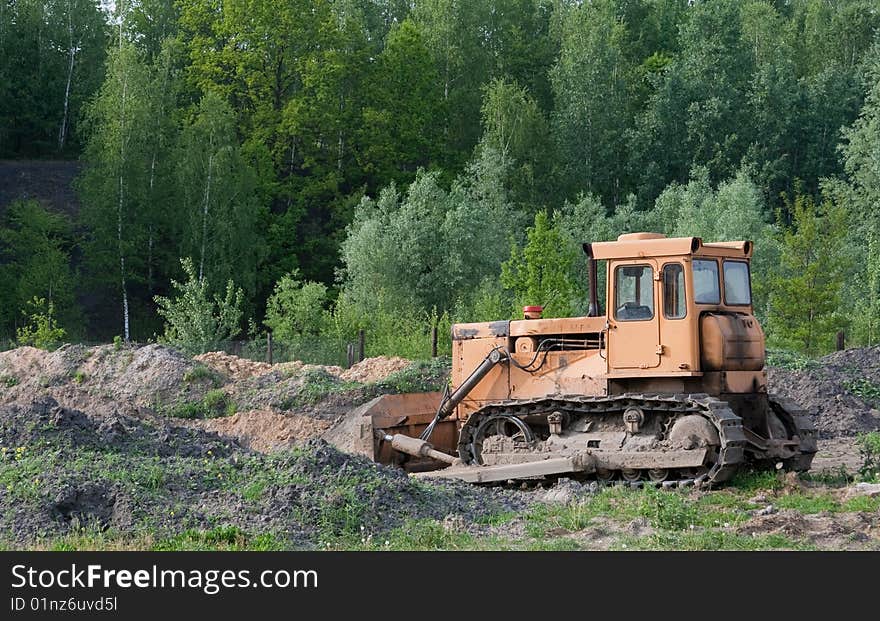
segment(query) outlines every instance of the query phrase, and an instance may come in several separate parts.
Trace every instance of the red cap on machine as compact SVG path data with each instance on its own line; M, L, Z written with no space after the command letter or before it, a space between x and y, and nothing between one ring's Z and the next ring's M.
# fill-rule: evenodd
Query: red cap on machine
M524 306L523 309L524 316L528 319L533 319L540 318L543 311L543 306L537 305L530 306Z

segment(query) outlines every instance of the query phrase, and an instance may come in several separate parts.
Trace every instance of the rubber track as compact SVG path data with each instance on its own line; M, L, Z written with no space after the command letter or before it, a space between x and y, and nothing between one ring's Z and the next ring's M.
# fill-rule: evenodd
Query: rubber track
M718 432L721 443L718 460L708 472L695 479L686 479L661 482L663 487L695 485L709 485L729 480L744 461L744 447L746 442L741 419L732 410L727 403L703 393L686 395L666 395L625 393L621 395L607 396L588 396L576 395L524 400L509 400L490 403L472 414L461 430L458 447L460 457L466 462L470 461L470 450L471 434L481 418L493 414L512 414L519 417L561 410L587 415L621 413L628 407L637 406L652 412L675 413L694 413L703 415L713 424ZM648 481L631 482L635 488Z

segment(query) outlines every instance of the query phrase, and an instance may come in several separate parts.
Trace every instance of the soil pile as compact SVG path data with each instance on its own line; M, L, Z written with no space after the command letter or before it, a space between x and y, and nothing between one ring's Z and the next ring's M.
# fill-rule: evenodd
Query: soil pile
M864 432L880 430L880 353L880 347L845 350L828 355L797 370L774 368L768 370L770 391L790 398L812 414L822 439L851 436Z
M210 368L229 377L234 380L241 380L266 373L272 370L272 365L265 362L254 361L221 352L209 352L195 356L194 359L204 364Z
M320 436L331 424L326 421L298 414L281 414L270 409L240 411L231 416L205 420L192 421L191 425L195 428L217 433L224 437L233 439L246 448L265 453L287 449L301 445L309 439Z
M257 451L285 450L319 436L361 404L387 392L418 390L441 381L447 370L427 372L402 358L370 357L349 369L292 362L273 365L220 352L211 352L191 358L163 345L154 344L138 347L67 345L53 352L27 347L0 353L0 404L15 404L27 408L35 395L52 398L62 407L90 413L112 411L141 418L204 419L179 424L221 434ZM240 412L231 418L209 418L235 411Z
M0 545L28 545L84 529L126 537L173 538L195 530L234 528L251 536L270 535L287 547L315 547L326 541L356 540L369 534L378 536L412 519L460 516L469 526L490 515L525 505L521 494L502 490L484 490L464 484L413 481L403 472L339 452L323 441L313 440L297 450L268 455L254 452L212 432L188 427L158 418L143 418L112 410L84 412L62 406L52 398L44 397L27 403L0 405L0 540Z
M395 357L374 357L365 359L355 364L350 368L341 372L339 376L343 381L366 383L376 382L384 379L392 374L403 370L410 366L412 362L403 358Z
M208 377L197 372L200 365L179 352L156 343L140 347L117 347L110 345L94 347L67 345L53 352L27 347L0 353L0 403L28 402L34 395L51 396L63 406L88 410L105 406L116 407L134 411L145 409L160 411L179 403L200 399L223 378L216 376Z

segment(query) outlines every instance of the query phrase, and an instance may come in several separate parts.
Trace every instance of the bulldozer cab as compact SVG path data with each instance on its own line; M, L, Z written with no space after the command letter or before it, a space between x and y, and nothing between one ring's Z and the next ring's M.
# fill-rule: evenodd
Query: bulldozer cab
M603 242L584 245L590 261L605 260L607 282L607 364L609 377L699 375L703 369L703 325L705 317L752 318L749 263L752 242L703 243L699 238L671 238L651 233L620 235L616 242Z

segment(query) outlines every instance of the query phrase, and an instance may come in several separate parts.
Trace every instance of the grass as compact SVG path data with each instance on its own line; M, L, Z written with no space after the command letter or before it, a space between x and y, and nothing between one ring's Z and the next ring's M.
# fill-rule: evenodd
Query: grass
M781 350L768 349L766 362L768 367L774 367L789 370L800 371L820 368L821 364L817 360L796 352Z
M448 375L450 364L449 357L414 362L405 368L389 375L385 378L376 382L365 384L353 381L342 381L320 369L308 369L302 375L303 380L297 394L284 400L279 407L287 410L305 406L315 405L333 394L363 389L367 398L389 393L431 392L442 389Z
M75 486L87 481L104 485L132 500L133 524L125 533L85 525L65 535L33 542L38 549L270 550L299 546L326 549L385 550L571 550L610 546L615 549L725 550L813 549L809 540L775 534L747 535L735 531L765 505L802 514L880 512L880 498L856 497L846 500L832 487L814 485L798 488L776 472L742 472L725 488L710 490L607 487L566 504L532 504L528 509L488 511L465 526L454 521L414 519L391 529L377 512L374 499L388 492L381 470L339 467L329 477L317 455L303 448L267 456L237 455L235 459L212 455L159 457L150 451L120 453L103 447L70 449L63 434L50 442L45 438L35 443L0 447L0 495L4 496L4 507L41 508L54 501L48 479L63 480ZM289 532L249 532L260 512L280 498L279 491L290 495L283 519L317 528L308 541L294 543ZM442 491L423 481L412 481L394 502L411 504L414 515L421 504L434 503ZM247 522L226 509L224 504L241 508L256 518ZM187 504L183 498L194 493L217 506ZM635 519L645 526L641 537L630 533ZM224 401L206 397L199 403L219 408ZM0 547L9 546L0 534ZM316 486L316 477L327 476ZM753 498L760 493L767 501Z
M190 529L174 536L158 538L149 533L124 534L114 530L103 530L93 525L74 529L64 536L34 541L27 549L34 550L59 551L81 551L85 550L106 551L133 550L162 551L261 551L282 550L288 547L277 536L270 534L251 534L233 526L221 526L206 530ZM0 549L16 549L1 542Z
M14 387L20 383L20 381L17 377L10 375L2 375L0 378L0 384L8 388Z
M850 380L843 383L843 387L847 392L864 400L871 401L880 401L880 386L869 379L863 377Z
M622 523L644 518L653 529L670 531L679 531L698 526L708 528L741 523L747 518L742 501L731 494L720 500L708 500L711 496L699 496L676 490L662 490L649 487L639 490L611 487L578 502L565 505L539 505L526 514L526 533L532 538L545 538L554 534L579 532L593 525L595 519L600 517Z
M291 409L307 405L315 405L332 394L343 392L363 386L356 382L343 382L321 369L309 369L302 374L303 381L299 391L296 395L285 402L282 409Z
M749 470L744 470L736 473L730 483L730 487L747 492L756 492L762 490L778 490L783 488L783 482L776 471Z
M612 549L641 550L723 551L734 550L808 550L816 548L811 544L775 534L752 536L734 533L724 530L703 530L698 532L663 532L644 537L625 536Z
M451 359L447 356L438 358L414 362L407 367L390 375L376 383L377 387L394 393L429 392L441 390L446 381L451 364Z
M216 371L202 364L198 364L187 371L183 377L183 381L188 384L203 382L210 384L214 388L218 388L224 384L223 377Z
M193 401L183 401L166 410L167 415L173 418L195 419L206 418L215 418L234 415L237 410L237 404L221 389L213 389L205 394L201 400Z

